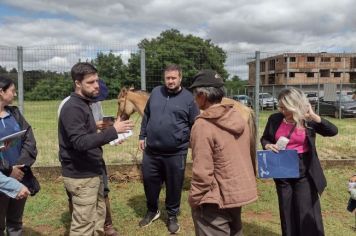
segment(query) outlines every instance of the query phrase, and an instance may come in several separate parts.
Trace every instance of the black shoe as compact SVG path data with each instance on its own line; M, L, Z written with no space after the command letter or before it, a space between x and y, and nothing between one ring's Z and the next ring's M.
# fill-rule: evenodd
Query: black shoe
M180 225L178 223L177 217L175 216L169 216L167 220L167 225L168 231L172 234L178 233L180 229Z
M160 211L158 210L157 212L153 212L147 211L147 212L144 218L139 222L139 226L141 227L145 227L150 225L153 221L157 220L160 216Z

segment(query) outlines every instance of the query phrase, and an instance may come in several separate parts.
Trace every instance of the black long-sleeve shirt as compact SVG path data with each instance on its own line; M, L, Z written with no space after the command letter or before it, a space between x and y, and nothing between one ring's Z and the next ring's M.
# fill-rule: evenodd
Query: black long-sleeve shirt
M75 93L72 93L70 98L63 106L60 112L58 126L59 148L59 158L62 168L62 175L66 177L77 178L87 178L101 175L105 164L102 156L103 152L101 146L117 138L117 134L114 127L110 127L98 133L97 130L95 121L89 105L91 101Z

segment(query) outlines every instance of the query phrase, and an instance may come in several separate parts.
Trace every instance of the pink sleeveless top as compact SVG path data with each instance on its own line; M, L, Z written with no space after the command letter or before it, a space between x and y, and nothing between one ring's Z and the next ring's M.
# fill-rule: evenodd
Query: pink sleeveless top
M308 152L309 148L307 141L305 128L300 128L296 127L290 137L289 143L287 144L286 149L290 149L297 150L298 154ZM277 140L282 136L287 137L292 128L293 128L294 124L290 123L287 123L283 120L278 129L275 135L276 140Z

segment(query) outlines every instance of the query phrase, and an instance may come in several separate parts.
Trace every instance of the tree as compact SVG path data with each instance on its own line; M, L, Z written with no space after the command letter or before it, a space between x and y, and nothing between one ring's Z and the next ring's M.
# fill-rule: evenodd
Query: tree
M225 81L225 86L227 90L227 94L230 95L244 94L245 90L245 86L249 83L248 82L247 80L241 80L238 75L234 75L231 79Z
M167 65L173 63L178 64L182 67L184 80L183 81L183 86L189 86L192 82L192 78L200 69L214 69L224 78L228 78L228 73L224 68L224 64L226 60L226 53L219 47L213 44L210 40L206 40L189 34L185 36L175 29L169 29L171 30L164 31L156 38L150 40L144 39L137 45L141 49L145 49L146 57L146 82L149 90L157 85L162 84L162 72ZM128 72L128 77L135 81L140 77L140 52L138 52L129 59Z
M97 68L100 78L104 80L109 90L108 98L116 98L122 83L126 81L126 76L127 77L126 73L127 69L122 60L120 55L116 56L111 52L106 54L99 52L96 59L92 61L93 65Z
M30 91L25 94L25 99L32 100L55 100L62 99L70 94L73 90L73 84L71 79L69 73L60 74L56 74L52 72L47 72L42 79L38 81L35 87Z

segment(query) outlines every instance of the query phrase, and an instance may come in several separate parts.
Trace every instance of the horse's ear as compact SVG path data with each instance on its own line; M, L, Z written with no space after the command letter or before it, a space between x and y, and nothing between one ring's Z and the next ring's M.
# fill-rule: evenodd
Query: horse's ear
M134 91L135 90L134 85L131 85L129 89L129 91Z
M126 96L127 92L127 88L125 87L123 87L120 91L118 97L119 98L124 97L122 96Z

